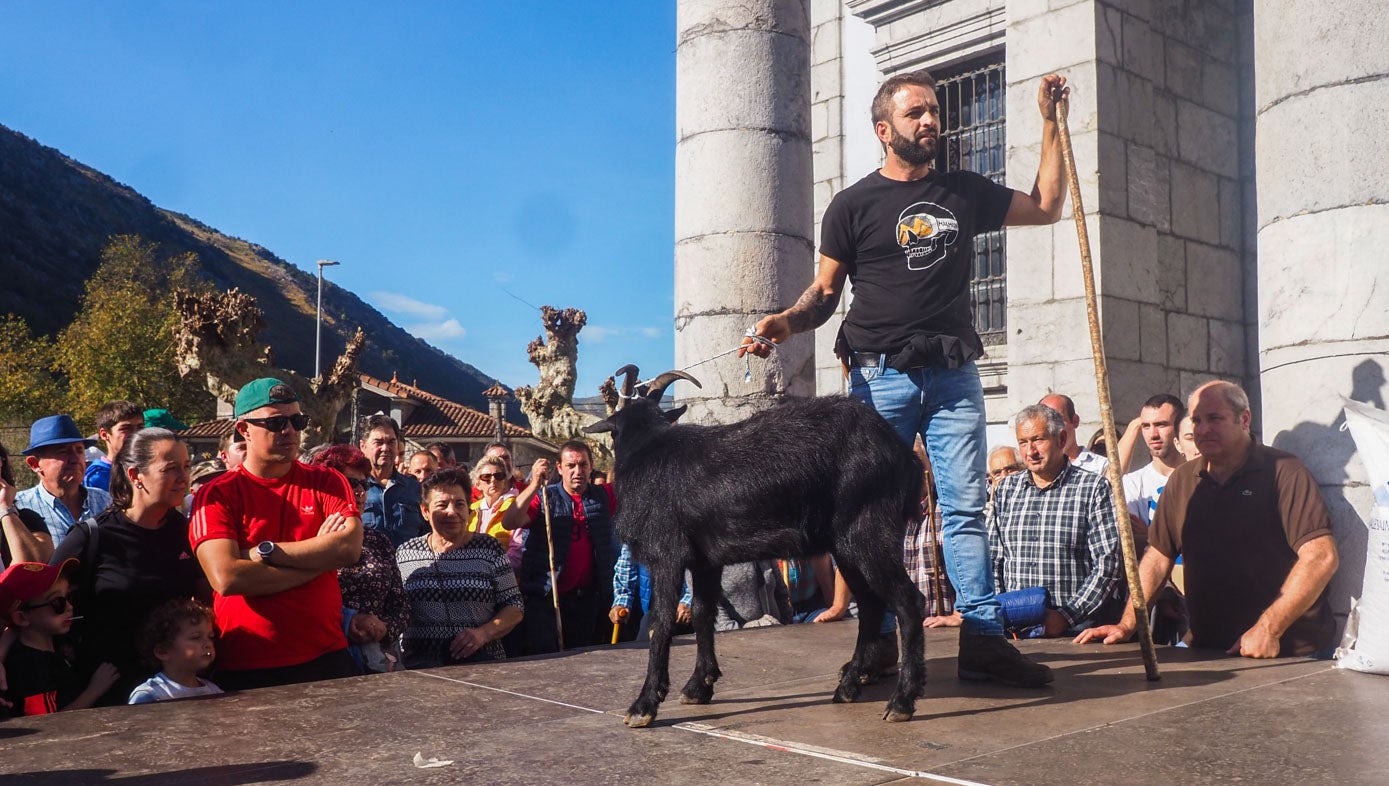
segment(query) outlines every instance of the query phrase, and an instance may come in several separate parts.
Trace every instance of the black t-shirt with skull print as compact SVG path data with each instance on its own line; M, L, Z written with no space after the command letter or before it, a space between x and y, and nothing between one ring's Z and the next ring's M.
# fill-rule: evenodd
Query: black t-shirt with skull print
M934 344L931 360L906 365L938 363L956 367L982 355L982 345L972 323L969 288L976 235L1001 228L1014 192L974 172L958 171L905 182L890 179L875 171L835 196L823 216L821 253L847 266L853 286L853 300L841 331L849 349L892 355L916 343Z

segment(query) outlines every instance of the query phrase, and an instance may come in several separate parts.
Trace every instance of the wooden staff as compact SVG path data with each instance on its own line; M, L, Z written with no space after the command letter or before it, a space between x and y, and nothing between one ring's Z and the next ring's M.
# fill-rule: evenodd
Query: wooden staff
M554 606L558 647L560 651L564 650L562 622L558 594L550 508L548 504L548 492L547 487L543 482L541 487L542 501L542 507L545 520L551 592Z
M1107 367L1099 324L1092 260L1084 211L1067 120L1069 101L1058 88L1053 94L1063 159L1073 206L1073 214L1077 229L1083 274L1089 327L1101 417L1106 445L1117 447L1119 443L1112 413ZM1146 601L1143 594L1132 532L1127 519L1127 507L1116 454L1108 463L1107 476L1111 488L1128 586L1148 681L1158 680L1160 676L1149 625Z

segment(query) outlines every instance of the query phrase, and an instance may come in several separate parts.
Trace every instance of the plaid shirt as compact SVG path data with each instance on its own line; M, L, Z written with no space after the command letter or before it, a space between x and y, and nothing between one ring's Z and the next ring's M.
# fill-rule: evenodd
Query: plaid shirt
M646 578L646 588L642 587L642 574L646 569L635 562L627 545L623 544L614 566L613 579L613 606L633 609L633 595L639 595L642 602L641 612L646 612L649 601L650 579ZM687 582L683 589L683 594L679 603L688 606L692 606L692 594Z
M1121 574L1117 526L1110 489L1105 479L1067 463L1050 486L1039 489L1034 483L1030 472L1020 472L1001 480L996 489L993 510L988 522L996 585L999 592L1045 586L1049 594L1049 606L1055 608L1072 626L1089 618L1119 589Z
M941 537L941 523L939 509L929 512L930 522L928 527L928 512L923 504L922 516L910 523L904 541L904 562L907 573L925 597L925 615L930 616L948 616L953 612L955 596L953 587L945 573Z

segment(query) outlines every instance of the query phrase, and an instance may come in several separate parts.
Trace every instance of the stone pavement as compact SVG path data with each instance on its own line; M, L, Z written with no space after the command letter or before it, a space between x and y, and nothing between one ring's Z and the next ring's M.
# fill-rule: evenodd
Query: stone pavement
M878 784L885 783L1080 784L1175 783L1380 784L1389 770L1389 680L1300 659L1256 662L1168 648L1158 650L1163 680L1146 682L1137 645L1076 647L1068 642L1023 642L1021 647L1057 670L1052 689L1026 692L954 678L955 631L928 630L928 692L913 723L887 724L880 720L890 685L870 685L857 705L830 703L838 667L852 649L853 624L755 629L718 636L722 678L712 705L687 707L670 698L652 729L628 730L620 717L644 677L645 650L628 645L511 662L392 674L139 707L102 709L0 723L0 784L224 785L265 783L398 784L628 783L649 784ZM693 639L681 638L672 651L672 697L693 666ZM413 765L415 753L453 763L428 770Z

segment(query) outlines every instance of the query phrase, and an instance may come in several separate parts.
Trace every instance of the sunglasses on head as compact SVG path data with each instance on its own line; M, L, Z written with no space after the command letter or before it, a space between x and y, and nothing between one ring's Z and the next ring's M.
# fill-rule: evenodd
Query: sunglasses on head
M310 417L302 413L297 413L292 415L280 415L263 418L243 418L244 421L274 433L279 433L284 431L287 425L291 426L297 431L303 431L309 423Z
M503 473L497 473L493 474L479 474L478 479L483 482L491 482L494 480L502 480L507 478L507 475Z
M59 596L48 601L22 605L20 608L27 611L48 607L55 614L62 614L67 610L71 602L68 596Z

